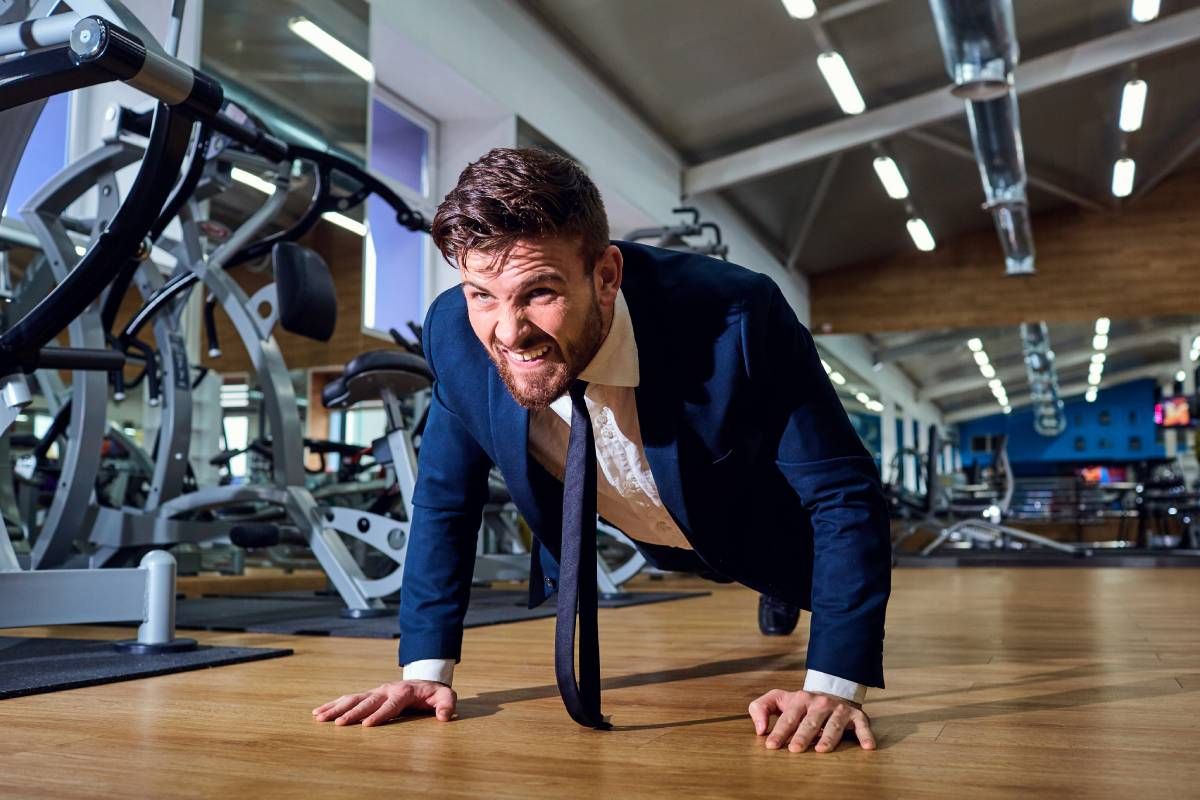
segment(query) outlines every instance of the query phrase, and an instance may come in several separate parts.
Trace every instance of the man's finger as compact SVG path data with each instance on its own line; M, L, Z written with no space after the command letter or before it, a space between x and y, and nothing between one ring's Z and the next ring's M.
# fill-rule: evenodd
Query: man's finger
M870 721L865 713L860 712L852 716L852 723L856 737L864 750L874 750L877 746L873 733L870 727Z
M372 713L387 700L386 695L378 694L369 694L356 705L339 716L335 721L335 725L346 725L361 721Z
M804 716L806 709L805 705L797 703L784 709L767 739L766 744L767 749L778 749L793 735Z
M825 725L820 739L814 749L818 752L829 752L835 750L840 743L846 726L850 719L851 713L850 707L841 704L831 715Z
M781 690L776 689L767 693L750 703L748 712L754 724L757 735L762 735L767 732L772 714L782 710L782 698L785 693Z
M325 704L318 709L316 715L317 721L327 721L335 718L339 716L345 711L358 704L363 698L367 696L364 692L359 694L347 695Z
M378 709L362 720L361 724L364 726L372 726L386 722L396 717L406 708L407 703L400 699L396 698L388 698Z
M831 713L830 709L815 705L808 707L806 715L797 727L788 747L791 752L803 752L808 747L819 732Z
M456 696L455 692L447 687L443 690L439 690L431 699L438 721L447 722L453 718L456 708Z

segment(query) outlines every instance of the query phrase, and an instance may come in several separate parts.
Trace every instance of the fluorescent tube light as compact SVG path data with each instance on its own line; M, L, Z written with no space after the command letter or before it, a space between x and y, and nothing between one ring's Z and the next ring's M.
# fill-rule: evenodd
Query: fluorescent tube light
M236 166L232 168L231 177L236 181L268 195L273 195L276 189L274 184L246 170Z
M874 159L873 163L874 169L887 194L893 199L906 199L909 194L908 188L894 160L886 155Z
M1131 8L1131 17L1136 22L1143 23L1151 21L1158 17L1160 6L1160 0L1133 0Z
M923 252L928 252L934 250L936 246L935 241L928 227L922 218L912 218L907 221L907 229L916 247Z
M819 54L817 61L820 70L836 100L845 114L861 114L865 109L865 103L851 74L842 56L836 50Z
M290 19L288 23L289 29L298 36L367 82L374 82L375 70L370 61L303 16Z
M1115 197L1127 197L1132 191L1136 167L1134 160L1129 158L1121 158L1114 162L1111 191Z
M812 0L782 0L784 6L788 14L795 19L809 19L816 15L817 11L815 4Z
M1147 83L1142 80L1133 80L1126 83L1123 90L1119 118L1120 129L1125 132L1133 132L1139 130L1142 124L1147 93Z
M364 223L338 212L327 212L321 215L323 219L334 224L359 236L365 236L368 227Z

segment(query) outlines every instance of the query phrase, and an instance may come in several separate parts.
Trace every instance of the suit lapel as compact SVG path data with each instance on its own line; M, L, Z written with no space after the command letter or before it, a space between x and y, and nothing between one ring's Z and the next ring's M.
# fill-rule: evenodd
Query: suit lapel
M686 533L691 530L683 493L678 450L678 424L683 409L676 378L671 367L668 338L664 329L664 301L658 283L654 280L653 265L638 263L629 258L622 287L630 312L638 351L640 383L635 392L639 424L646 456L664 505Z

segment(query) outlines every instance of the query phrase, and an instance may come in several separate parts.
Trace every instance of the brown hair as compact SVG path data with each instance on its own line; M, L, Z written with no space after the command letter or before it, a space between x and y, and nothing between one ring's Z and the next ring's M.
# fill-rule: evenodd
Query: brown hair
M557 237L579 237L585 270L589 272L610 243L607 218L599 191L578 163L566 157L537 148L494 148L462 171L456 186L445 198L438 208L432 224L433 241L446 259L461 266L461 257L472 251L493 255L497 261L505 256L518 241Z

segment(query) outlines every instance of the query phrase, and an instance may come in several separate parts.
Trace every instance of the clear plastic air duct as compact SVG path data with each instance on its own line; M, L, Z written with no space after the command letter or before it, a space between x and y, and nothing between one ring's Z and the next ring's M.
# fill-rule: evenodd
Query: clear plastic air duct
M1059 388L1054 356L1050 343L1048 328L1045 322L1021 323L1020 332L1032 407L1035 432L1045 436L1057 436L1064 432L1067 425Z
M954 94L969 100L984 100L998 97L1008 92L1011 86L1011 77L1018 60L1018 48L1011 0L930 0L934 19L949 75L955 84Z
M929 0L945 58L947 71L955 83L954 94L966 98L969 126L985 195L984 208L991 213L1003 250L1007 274L1028 274L1034 272L1034 248L1026 192L1026 178L1017 99L1012 87L1018 52L1011 0Z

